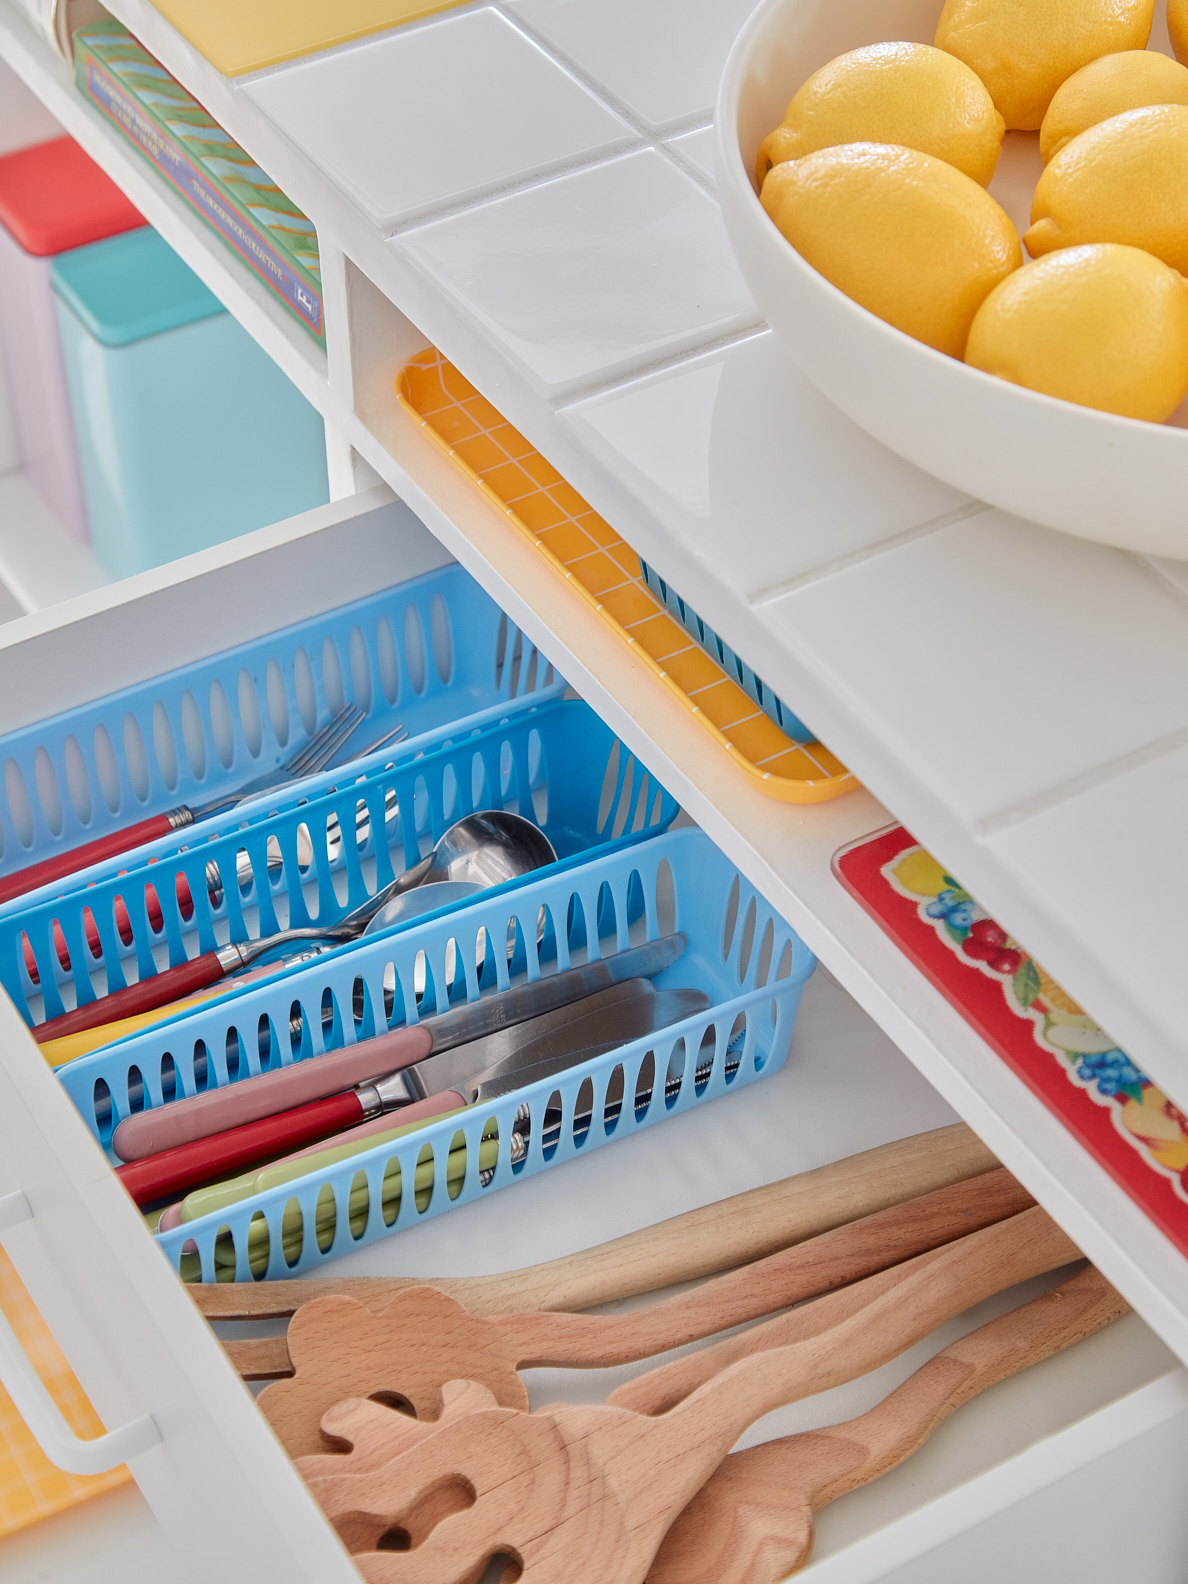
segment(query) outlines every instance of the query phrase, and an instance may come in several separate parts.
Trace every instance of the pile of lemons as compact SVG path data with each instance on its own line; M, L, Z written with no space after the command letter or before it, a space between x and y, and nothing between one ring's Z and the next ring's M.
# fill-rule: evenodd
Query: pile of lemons
M788 241L821 274L869 311L935 349L1031 390L1123 416L1163 422L1188 393L1188 66L1147 49L1155 0L945 0L933 46L883 42L832 60L804 84L758 152L762 206ZM1038 132L1043 166L1023 243L1006 213L988 193L1006 131ZM1169 33L1179 62L1188 63L1188 0L1167 0Z

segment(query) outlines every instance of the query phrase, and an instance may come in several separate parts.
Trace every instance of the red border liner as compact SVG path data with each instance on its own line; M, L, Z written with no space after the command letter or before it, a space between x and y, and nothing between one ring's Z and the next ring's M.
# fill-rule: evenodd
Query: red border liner
M901 852L920 845L903 826L894 826L842 849L833 858L834 873L847 890L1007 1065L1067 1128L1082 1146L1175 1245L1182 1254L1188 1255L1188 1206L1178 1199L1167 1180L1145 1165L1137 1148L1127 1143L1114 1126L1111 1107L1099 1104L1085 1091L1070 1083L1060 1060L1046 1055L1035 1043L1030 1022L1011 1013L1005 1002L1002 984L961 961L919 917L918 906L894 890L880 871Z

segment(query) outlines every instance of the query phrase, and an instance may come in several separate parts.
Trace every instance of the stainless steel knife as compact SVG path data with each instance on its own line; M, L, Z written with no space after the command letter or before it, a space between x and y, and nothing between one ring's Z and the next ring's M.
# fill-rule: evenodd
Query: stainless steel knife
M417 1091L415 1098L440 1101L446 1093L456 1095L459 1106L491 1101L541 1079L554 1076L583 1062L707 1009L711 1003L706 993L695 990L656 990L645 980L618 1000L603 1000L595 1009L583 1001L580 1016L571 1016L519 1046L516 1050L484 1067L454 1065L454 1076L443 1083L443 1063L431 1057L373 1086L377 1104L370 1115L399 1106L398 1088L402 1083Z
M434 1037L434 1053L473 1041L581 999L630 978L653 978L681 957L688 946L685 934L676 933L586 964L512 986L506 991L484 995L479 1000L421 1020ZM300 1039L302 1020L298 1014L290 1023L291 1036ZM323 1015L323 1024L332 1019L332 1012ZM362 1006L355 1008L361 1018Z

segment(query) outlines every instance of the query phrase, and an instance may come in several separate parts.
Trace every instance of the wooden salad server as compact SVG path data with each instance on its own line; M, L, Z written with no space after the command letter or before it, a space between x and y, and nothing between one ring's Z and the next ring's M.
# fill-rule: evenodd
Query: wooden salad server
M880 1477L915 1452L947 1417L978 1393L1107 1327L1130 1308L1094 1267L1089 1267L1061 1286L978 1329L943 1350L869 1412L840 1425L787 1437L729 1455L671 1526L647 1575L647 1584L772 1584L808 1563L814 1539L814 1514L831 1501Z
M893 1142L693 1210L580 1252L514 1271L481 1277L319 1277L277 1281L191 1285L189 1291L199 1309L211 1321L288 1317L309 1300L332 1292L352 1296L378 1313L398 1291L428 1283L457 1297L474 1314L511 1314L531 1309L574 1311L733 1268L853 1220L998 1167L998 1161L965 1124L958 1123Z
M616 1388L606 1401L615 1407L653 1415L666 1412L731 1365L766 1348L782 1348L803 1339L810 1325L815 1336L824 1326L835 1326L902 1282L905 1274L932 1264L959 1271L964 1259L975 1258L974 1247L988 1247L996 1240L1006 1248L1016 1229L1025 1229L1027 1242L1041 1262L1024 1276L1014 1275L989 1291L956 1303L950 1319L994 1292L1081 1258L1080 1251L1042 1209L1033 1209L944 1248L940 1248L830 1294L787 1315L779 1315L735 1337L731 1337L652 1370ZM1062 1256L1043 1264L1049 1254ZM955 1301L964 1295L954 1291Z
M394 1457L386 1463L373 1437L358 1473L351 1469L353 1453L342 1455L342 1473L324 1473L324 1459L297 1463L316 1498L344 1537L367 1584L471 1584L494 1555L513 1557L524 1584L642 1584L668 1529L748 1426L773 1409L839 1385L888 1362L963 1308L1004 1287L1079 1257L1076 1249L1040 1209L1033 1209L928 1257L912 1274L840 1324L794 1345L760 1353L732 1364L667 1413L654 1419L614 1407L551 1406L532 1414L490 1406L416 1428L411 1446L407 1417L393 1414Z
M500 1405L528 1410L528 1394L517 1370L532 1367L605 1367L649 1357L840 1287L1019 1214L1033 1201L1009 1174L1002 1168L824 1234L641 1311L609 1316L532 1311L512 1316L474 1316L452 1296L428 1286L404 1290L377 1316L349 1296L329 1295L303 1306L290 1324L288 1338L225 1344L229 1355L247 1378L260 1378L265 1367L290 1376L267 1388L257 1401L287 1450L295 1457L322 1449L319 1425L326 1410L341 1399L384 1394L408 1405L418 1418L433 1418L444 1383L465 1378L487 1386Z

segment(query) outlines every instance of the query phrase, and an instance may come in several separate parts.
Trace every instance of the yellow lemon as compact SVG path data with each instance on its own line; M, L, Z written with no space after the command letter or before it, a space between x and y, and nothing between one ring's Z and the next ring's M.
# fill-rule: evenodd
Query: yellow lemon
M1164 104L1188 105L1188 68L1153 50L1132 50L1101 57L1068 78L1055 93L1040 130L1040 152L1046 164L1073 138L1103 121L1133 109Z
M822 150L774 167L764 181L760 200L780 231L805 260L848 296L893 326L943 352L961 358L973 316L991 289L1022 262L1018 234L1005 212L975 181L942 161L905 147L855 142Z
M934 42L970 66L981 77L1009 129L1032 130L1039 129L1054 93L1065 80L1094 59L1113 52L1145 48L1153 20L1154 0L945 0Z
M1146 252L1114 243L1068 249L1023 267L989 294L972 323L966 354L967 364L1029 389L1103 411L1162 423L1188 394L1188 280Z
M926 45L897 42L864 47L838 57L809 78L791 101L782 123L760 146L756 172L760 186L771 166L831 146L866 141L902 145L946 161L985 187L993 176L1006 126L977 75L949 54Z
M1166 15L1169 36L1172 47L1178 61L1188 66L1188 0L1168 0Z
M1118 242L1145 250L1188 275L1188 106L1162 105L1133 110L1113 117L1073 138L1046 166L1037 185L1031 209L1032 225L1023 238L1032 257L1087 243Z

